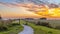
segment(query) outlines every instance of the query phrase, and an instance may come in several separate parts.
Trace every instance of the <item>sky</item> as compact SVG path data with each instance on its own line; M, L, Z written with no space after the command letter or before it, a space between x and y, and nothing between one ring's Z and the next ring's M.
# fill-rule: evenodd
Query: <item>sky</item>
M1 6L0 10L0 14L4 17L10 18L14 18L19 17L17 18L21 17L21 18L25 17L29 17L32 16L30 17L39 16L29 11L27 11L27 8L21 7L15 7L13 8L5 6L7 7L3 6Z
M0 13L3 18L20 18L21 17L22 18L27 17L31 17L29 18L39 16L37 14L33 13L32 12L27 10L29 8L22 7L18 6L20 7L17 6L13 7L15 6L10 7L12 6L7 6L6 4L6 6L1 4L0 7Z
M60 0L49 0L50 3L56 3L56 4L60 3Z
M14 17L12 18L16 17L14 18L19 17L17 18L22 17L40 17L40 15L39 15L27 10L29 8L22 7L18 5L24 1L24 3L30 3L26 0L0 0L0 13L2 16L2 17L6 18L4 17L9 18ZM60 0L49 0L50 3L56 3L56 4L60 3Z
M26 4L27 0L0 0L0 2L9 3L20 2L26 1L25 2ZM60 0L46 0L49 1L51 3L58 3L56 4L60 3ZM38 1L39 0L37 0L37 1Z

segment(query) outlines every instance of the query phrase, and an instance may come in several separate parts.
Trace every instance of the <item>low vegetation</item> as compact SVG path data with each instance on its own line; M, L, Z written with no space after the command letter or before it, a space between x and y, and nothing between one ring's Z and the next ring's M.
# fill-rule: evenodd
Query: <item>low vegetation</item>
M45 22L42 22L40 23L39 21L36 25L35 23L30 23L29 21L26 21L26 22L25 21L21 21L28 24L27 25L31 26L34 29L34 34L60 34L60 30L58 30L58 28L60 29L59 26L58 27L56 26L56 28L51 28L51 25L48 22L45 23ZM51 23L52 24L52 23ZM57 28L57 29L56 28Z
M4 31L1 31L0 34L17 34L24 29L23 28L22 26L16 25L18 26L9 27L8 30Z
M36 25L32 23L28 23L28 25L32 27L34 30L34 34L60 34L60 30L50 28L43 26Z
M31 26L34 29L34 34L60 34L60 30L57 29L60 29L60 26L55 22L54 21L49 21L49 22L48 21L43 21L43 22L42 21L37 23L36 24L32 22L33 23L30 22L25 20L20 20L20 24L25 24L25 25L28 25ZM52 27L55 27L55 28L52 28ZM58 26L55 25L57 24ZM58 21L57 22L58 22ZM53 22L53 23L52 23ZM55 23L56 23L56 24ZM15 24L14 24L15 25ZM52 25L51 25L52 24ZM53 25L54 25L54 26Z
M0 34L17 34L24 29L23 28L21 25L22 24L16 23L13 21L9 21L11 20L7 21L3 21L1 22L0 20ZM2 26L2 24L3 24L3 25Z

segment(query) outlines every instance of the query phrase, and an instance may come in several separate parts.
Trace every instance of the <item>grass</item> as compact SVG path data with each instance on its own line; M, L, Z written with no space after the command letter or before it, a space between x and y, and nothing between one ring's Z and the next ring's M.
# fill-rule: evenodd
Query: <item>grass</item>
M23 27L19 25L16 26L14 26L7 29L9 30L0 32L0 34L17 34L24 29L23 28Z
M32 23L28 23L28 25L32 27L34 30L34 34L60 34L60 30L50 28L43 26L38 26Z
M25 24L29 22L23 21L25 20L20 20L20 24Z
M60 34L60 30L50 28L43 26L36 25L32 23L31 23L21 20L21 24L29 23L27 24L30 26L34 29L34 34Z
M1 31L0 34L17 34L23 30L23 26L19 25L15 25L7 28L9 29L5 31Z

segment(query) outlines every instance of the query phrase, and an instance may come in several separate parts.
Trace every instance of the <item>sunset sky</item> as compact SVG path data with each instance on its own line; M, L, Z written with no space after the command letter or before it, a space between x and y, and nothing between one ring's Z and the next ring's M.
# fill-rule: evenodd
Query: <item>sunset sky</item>
M23 3L35 4L32 2L30 3L30 0L29 2L26 0L0 0L0 13L2 17L7 18L18 18L22 17L20 18L27 17L34 17L39 18L37 17L42 17L42 15L40 15L28 10L30 8L22 7L22 5L20 5L22 2L23 1L25 2ZM56 1L58 0L49 0L50 3L52 3L56 2L58 4L60 1L60 0Z
M0 7L0 12L1 16L3 16L5 18L15 18L19 17L17 18L22 17L37 17L38 15L34 13L32 13L32 12L27 10L28 8L15 6L16 7L12 6L12 7L5 6L1 4Z

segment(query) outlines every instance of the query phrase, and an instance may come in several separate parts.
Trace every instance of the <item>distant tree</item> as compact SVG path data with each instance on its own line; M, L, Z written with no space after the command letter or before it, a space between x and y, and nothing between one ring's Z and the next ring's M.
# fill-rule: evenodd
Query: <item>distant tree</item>
M32 18L24 18L27 20L35 20Z
M43 17L41 18L39 19L41 20L46 20L48 18Z

